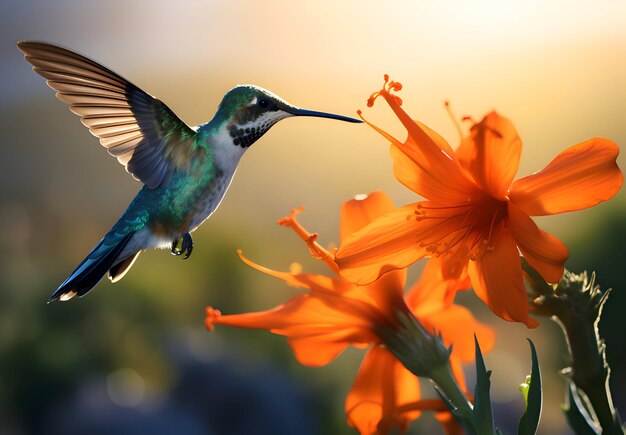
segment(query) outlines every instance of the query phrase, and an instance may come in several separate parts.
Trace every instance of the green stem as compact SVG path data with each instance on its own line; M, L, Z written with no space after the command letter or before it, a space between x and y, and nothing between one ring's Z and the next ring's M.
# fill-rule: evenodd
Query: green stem
M435 368L430 375L431 380L435 383L457 409L462 413L469 416L472 414L473 406L461 389L453 375L449 364Z
M562 280L554 287L546 283L538 272L526 261L522 259L522 265L531 288L530 303L537 313L550 316L559 323L564 333L571 357L571 367L564 370L565 374L569 375L577 390L586 395L595 415L591 417L602 427L603 435L624 435L620 420L613 404L609 384L610 369L605 357L605 346L599 335L598 326L603 306L611 290L603 291L595 282L595 273L589 278L586 272L577 275L565 269Z
M453 375L449 359L451 348L446 347L440 335L428 333L408 308L396 312L398 323L394 327L380 326L377 332L390 352L411 372L417 376L429 378L437 385L439 392L445 396L455 410L454 415L470 434L478 433L473 425L472 416L473 406L464 394Z
M557 317L566 337L571 356L571 368L566 369L576 387L586 395L593 409L596 418L603 430L603 435L624 435L623 431L612 401L608 380L610 371L604 357L604 350L595 324L580 316L572 315L572 311L566 311Z

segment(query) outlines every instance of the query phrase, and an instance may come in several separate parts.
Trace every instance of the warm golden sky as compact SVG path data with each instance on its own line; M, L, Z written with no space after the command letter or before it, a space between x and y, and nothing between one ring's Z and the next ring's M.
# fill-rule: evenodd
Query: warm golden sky
M13 45L17 39L38 39L57 43L76 50L103 63L161 99L191 125L210 119L223 93L237 83L253 83L269 89L299 106L348 114L365 107L366 97L381 85L384 72L405 85L402 95L407 111L456 143L457 135L443 108L443 101L449 98L458 116L471 115L477 118L494 108L515 122L525 143L519 175L540 170L558 151L593 136L603 136L626 144L626 3L619 1L330 1L210 1L77 3L70 1L3 4L1 54L6 78L15 85L4 91L8 104L25 95L41 98L51 104L44 109L60 123L48 136L52 146L98 168L87 183L109 184L114 176L120 189L129 192L111 212L116 215L138 188L104 152L61 103L51 103L52 94L23 60ZM354 194L384 187L400 205L414 197L393 179L386 142L369 128L317 119L291 119L275 127L245 155L238 174L220 213L227 217L254 211L270 221L301 203L317 213L320 227L335 230L339 203ZM402 136L389 110L380 103L365 116ZM72 183L61 161L51 161L49 171L62 187ZM64 141L64 130L78 135L77 143Z

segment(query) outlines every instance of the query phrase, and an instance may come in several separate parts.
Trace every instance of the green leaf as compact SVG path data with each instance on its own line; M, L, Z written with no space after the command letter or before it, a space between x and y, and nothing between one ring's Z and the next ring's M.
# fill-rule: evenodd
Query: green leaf
M590 416L573 383L568 382L567 391L567 398L566 403L563 407L563 411L570 427L579 435L596 435L600 432L597 425Z
M542 394L541 375L536 350L532 341L528 339L531 350L532 365L529 385L526 397L526 409L520 420L518 428L518 435L532 435L536 434L541 415L542 403Z
M477 338L474 335L475 341L476 379L476 384L474 394L474 413L473 417L474 423L477 433L482 434L494 434L494 424L492 412L492 408L490 398L490 377L491 371L487 371Z

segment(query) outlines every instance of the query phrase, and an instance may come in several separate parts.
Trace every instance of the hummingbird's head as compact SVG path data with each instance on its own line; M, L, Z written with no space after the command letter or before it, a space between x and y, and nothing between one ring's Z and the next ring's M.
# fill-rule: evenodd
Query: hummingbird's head
M216 118L225 122L229 134L232 138L234 145L246 148L251 145L280 120L294 116L306 116L327 118L357 123L363 122L358 119L322 112L301 109L288 103L276 95L262 88L251 85L239 85L228 92L224 97L219 107Z

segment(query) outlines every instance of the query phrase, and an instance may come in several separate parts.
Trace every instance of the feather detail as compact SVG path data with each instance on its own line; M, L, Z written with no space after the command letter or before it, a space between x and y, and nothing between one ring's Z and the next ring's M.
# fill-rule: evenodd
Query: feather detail
M174 169L185 170L198 136L196 132L179 119L166 105L109 69L81 55L51 44L29 41L22 41L17 44L27 61L33 65L33 70L48 80L47 84L56 91L56 96L70 107L71 111L81 117L81 121L109 152L136 178L152 189L166 185ZM136 158L140 152L141 158Z
M123 278L132 266L138 257L140 252L137 252L136 254L126 258L109 269L109 278L112 283L116 283Z

